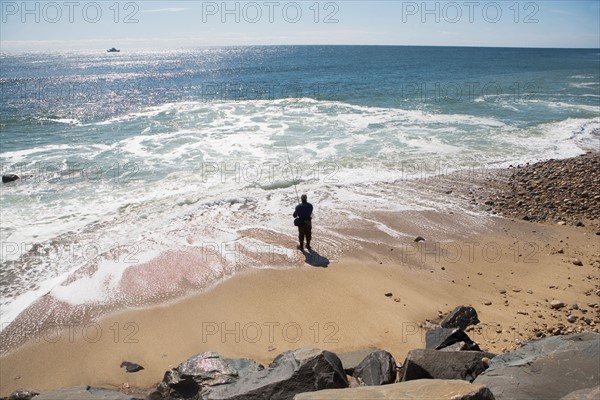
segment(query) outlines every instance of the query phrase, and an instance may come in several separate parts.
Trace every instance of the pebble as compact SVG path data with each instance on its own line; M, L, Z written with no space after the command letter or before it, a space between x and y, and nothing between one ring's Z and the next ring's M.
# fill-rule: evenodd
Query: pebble
M559 309L565 306L566 305L562 302L558 300L552 300L550 303L550 307L553 309Z
M492 304L492 302L488 300L485 300L483 304L488 306Z
M502 289L498 292L501 294L505 294L508 292L504 289Z
M138 364L131 362L127 361L123 361L120 365L120 367L125 368L127 373L134 373L139 371L144 370L144 367Z
M393 295L393 293L391 292L386 292L385 295L387 297L392 297Z
M579 266L583 266L583 265L582 261L578 259L574 259L572 262L574 265Z
M570 315L567 317L567 321L571 323L575 323L577 321L577 317L573 315Z

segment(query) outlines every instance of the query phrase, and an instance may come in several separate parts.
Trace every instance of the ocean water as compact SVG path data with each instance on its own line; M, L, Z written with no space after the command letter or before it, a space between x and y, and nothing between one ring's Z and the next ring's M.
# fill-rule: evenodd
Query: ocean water
M191 286L197 288L242 269L272 266L256 257L256 252L293 256L294 229L289 215L297 201L294 184L316 204L315 218L332 248L349 242L333 228L361 219L360 210L421 210L442 207L423 192L381 190L387 184L464 170L496 168L522 162L575 156L591 149L600 150L600 50L349 46L278 46L213 48L162 52L0 54L0 161L3 174L17 173L23 179L0 186L1 218L0 318L3 328L43 295L70 305L106 304L119 298L124 305L141 305L160 287L168 286L173 294ZM135 291L124 288L123 276L137 282ZM393 236L403 235L378 222L377 228Z

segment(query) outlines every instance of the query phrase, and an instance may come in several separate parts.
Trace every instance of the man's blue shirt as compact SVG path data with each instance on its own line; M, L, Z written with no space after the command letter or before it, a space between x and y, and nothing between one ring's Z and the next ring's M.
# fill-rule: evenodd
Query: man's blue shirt
M293 216L301 219L306 221L311 220L312 212L313 212L313 208L312 204L308 203L302 203L297 205L294 212Z

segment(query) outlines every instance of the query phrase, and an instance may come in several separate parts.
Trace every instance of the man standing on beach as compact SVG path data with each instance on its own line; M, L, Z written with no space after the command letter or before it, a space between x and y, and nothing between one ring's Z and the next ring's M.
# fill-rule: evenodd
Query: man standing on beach
M301 197L301 204L297 205L293 214L293 217L300 219L298 227L299 239L299 243L298 250L304 250L304 239L306 235L307 249L311 250L310 242L311 242L312 225L311 223L313 208L312 204L307 202L307 195L303 194Z

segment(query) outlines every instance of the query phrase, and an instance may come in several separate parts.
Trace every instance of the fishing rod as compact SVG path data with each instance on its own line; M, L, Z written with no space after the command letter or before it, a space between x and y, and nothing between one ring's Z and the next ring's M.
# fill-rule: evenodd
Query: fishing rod
M300 203L300 199L298 193L294 177L292 177L292 179L296 194L298 203ZM284 143L286 150L287 157L288 159L288 163L291 167L291 162L287 145L287 143L284 139ZM293 172L292 170L292 174L293 176Z

